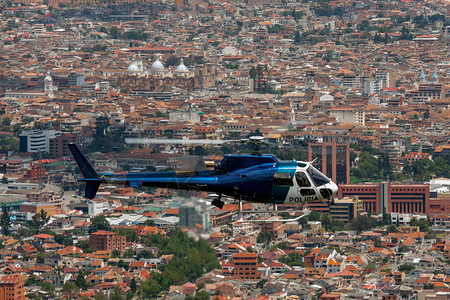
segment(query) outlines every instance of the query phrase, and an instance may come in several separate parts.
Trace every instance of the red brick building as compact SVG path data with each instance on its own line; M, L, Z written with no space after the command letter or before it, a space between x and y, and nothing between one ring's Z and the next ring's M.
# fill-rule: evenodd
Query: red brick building
M313 165L337 184L348 184L350 181L350 148L348 143L338 143L333 138L332 142L322 143L308 143L308 161L316 160Z
M363 202L363 206L366 211L375 213L390 212L416 214L426 214L430 212L430 191L429 184L404 184L382 183L378 183L376 184L343 184L339 185L338 197L340 198L346 196L358 196Z
M46 176L46 171L44 167L40 165L30 165L30 168L26 170L26 175L25 173L24 178L30 179L34 179L45 178Z
M258 257L256 253L238 253L233 256L234 266L234 275L242 279L246 280L257 281L261 279L261 274L258 270Z
M63 134L61 135L49 140L49 152L50 156L54 158L58 158L62 157L69 156L71 155L69 149L67 145L70 143L76 143L76 138L75 134Z
M125 251L126 249L125 244L126 246L126 238L117 234L118 233L103 231L98 231L91 234L89 238L89 247L95 247L96 250L102 250L111 251L116 250Z
M11 274L13 275L8 275L1 277L0 282L0 300L19 300L26 299L24 287L26 279L26 276L19 274Z

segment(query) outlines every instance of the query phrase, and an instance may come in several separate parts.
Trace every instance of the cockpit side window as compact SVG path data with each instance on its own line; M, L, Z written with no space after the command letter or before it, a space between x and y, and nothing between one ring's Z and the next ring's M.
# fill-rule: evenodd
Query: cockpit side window
M320 172L312 166L309 166L307 170L308 173L311 177L313 181L316 186L320 186L326 184L330 182L330 180Z
M311 185L311 184L307 176L304 172L298 172L294 174L296 175L295 176L296 180L299 187L310 187Z
M275 185L282 186L293 186L293 181L291 175L292 174L285 172L287 173L275 173L273 177L274 183Z

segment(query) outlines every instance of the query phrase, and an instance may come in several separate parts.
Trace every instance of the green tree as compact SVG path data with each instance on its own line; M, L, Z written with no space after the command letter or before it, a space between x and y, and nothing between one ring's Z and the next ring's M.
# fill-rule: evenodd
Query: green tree
M174 230L169 233L167 237L164 237L159 234L151 235L144 241L146 246L151 247L158 247L160 250L160 254L173 254L174 256L168 263L160 267L161 273L152 272L152 278L148 281L144 283L141 290L144 298L153 297L162 290L167 290L172 285L181 285L187 282L193 282L204 273L220 267L217 261L216 255L212 248L203 240L196 241L188 236L180 230Z
M90 233L95 232L101 230L107 231L111 231L111 227L109 223L104 215L99 215L95 217L94 217L88 231Z
M379 166L378 161L373 155L368 152L364 151L362 151L359 157L359 160L356 168L352 169L352 176L358 179L375 179L378 177L379 171Z
M7 117L3 117L5 118L2 118L2 128L5 130L7 127L8 129L11 124L11 118Z
M359 26L358 26L361 31L365 31L370 29L369 21L367 20L363 20Z
M430 160L426 158L425 159L421 159L417 161L415 161L412 165L413 172L416 180L419 181L426 181L430 180L434 172L435 168L435 164Z
M39 282L40 284L40 282L36 277L35 275L30 275L28 278L28 279L25 284L27 286L31 286L38 285Z
M41 220L40 215L41 214L37 213L32 216L32 221L33 227L37 229L39 232L39 228L41 227Z
M150 279L144 282L141 286L141 292L142 297L147 298L156 298L162 289L161 287L155 279L151 278Z
M354 219L352 220L351 224L354 230L355 230L359 232L372 229L376 224L376 220L366 215L359 215Z
M288 265L291 267L296 266L303 266L302 256L298 253L296 252L292 252L280 258L279 261Z
M41 289L44 291L51 292L55 290L55 286L52 284L48 282L45 281L41 283Z
M406 271L404 272L408 273L412 270L415 269L414 265L408 264L403 264L398 267L398 271L402 271L400 272Z
M40 213L39 214L40 219L42 224L43 225L47 224L49 222L50 218L45 210L41 209Z
M379 156L378 161L380 173L380 176L382 179L391 180L393 176L393 174L390 163L390 159L387 153L383 153Z
M111 35L111 37L115 39L120 37L120 33L118 28L114 26L110 28L109 31L109 35Z
M392 224L390 225L388 225L387 229L387 233L396 233L397 231L397 226L396 226Z
M73 298L76 293L77 293L79 289L73 282L67 281L63 286L62 290L63 294L67 296L69 299Z
M113 290L109 297L110 300L122 300L122 289L121 287L116 285Z
M196 293L194 297L194 300L209 300L210 298L209 294L205 291L200 291Z
M256 284L256 288L262 289L267 281L267 279L262 279Z
M424 283L423 289L434 289L435 287L433 283L426 283L425 285Z
M313 210L307 217L309 221L319 221L321 217L321 214L317 211Z
M421 219L416 222L415 226L419 226L420 231L423 232L427 232L429 231L429 227L431 224L431 222L427 219Z
M3 175L1 182L3 184L8 184L8 178L4 176Z
M273 239L274 237L274 233L271 231L267 231L265 232L260 232L257 237L257 243L262 243L266 244L270 243Z
M144 225L149 226L155 226L155 221L152 219L147 219L144 223Z
M83 290L86 290L89 286L90 285L86 282L85 275L81 270L78 273L77 277L74 283L77 287Z
M2 208L2 216L0 220L0 225L3 237L4 236L9 236L10 234L10 229L12 224L9 213L6 207L6 205L3 205Z
M133 277L131 281L130 286L131 291L136 292L137 288L137 284L135 278Z
M96 295L95 293L94 300L107 300L108 298L105 294L101 293L97 293Z
M323 214L320 219L322 224L325 228L326 231L328 231L328 229L332 221L332 217L327 213L328 214Z

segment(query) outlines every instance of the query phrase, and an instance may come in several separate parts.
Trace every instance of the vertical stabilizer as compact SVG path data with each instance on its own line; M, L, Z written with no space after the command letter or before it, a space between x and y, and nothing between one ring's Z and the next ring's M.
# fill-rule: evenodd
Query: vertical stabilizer
M95 197L99 187L102 182L97 173L84 155L76 144L67 144L80 170L84 177L85 178L80 180L86 182L85 193L85 198L91 199Z

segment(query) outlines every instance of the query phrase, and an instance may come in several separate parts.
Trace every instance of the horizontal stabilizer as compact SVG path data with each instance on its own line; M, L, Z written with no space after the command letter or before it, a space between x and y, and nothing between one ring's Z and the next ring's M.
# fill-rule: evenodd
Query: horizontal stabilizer
M84 155L76 144L70 143L72 144L68 144L68 146L72 154L82 173L85 178L98 178L97 172L95 170Z

